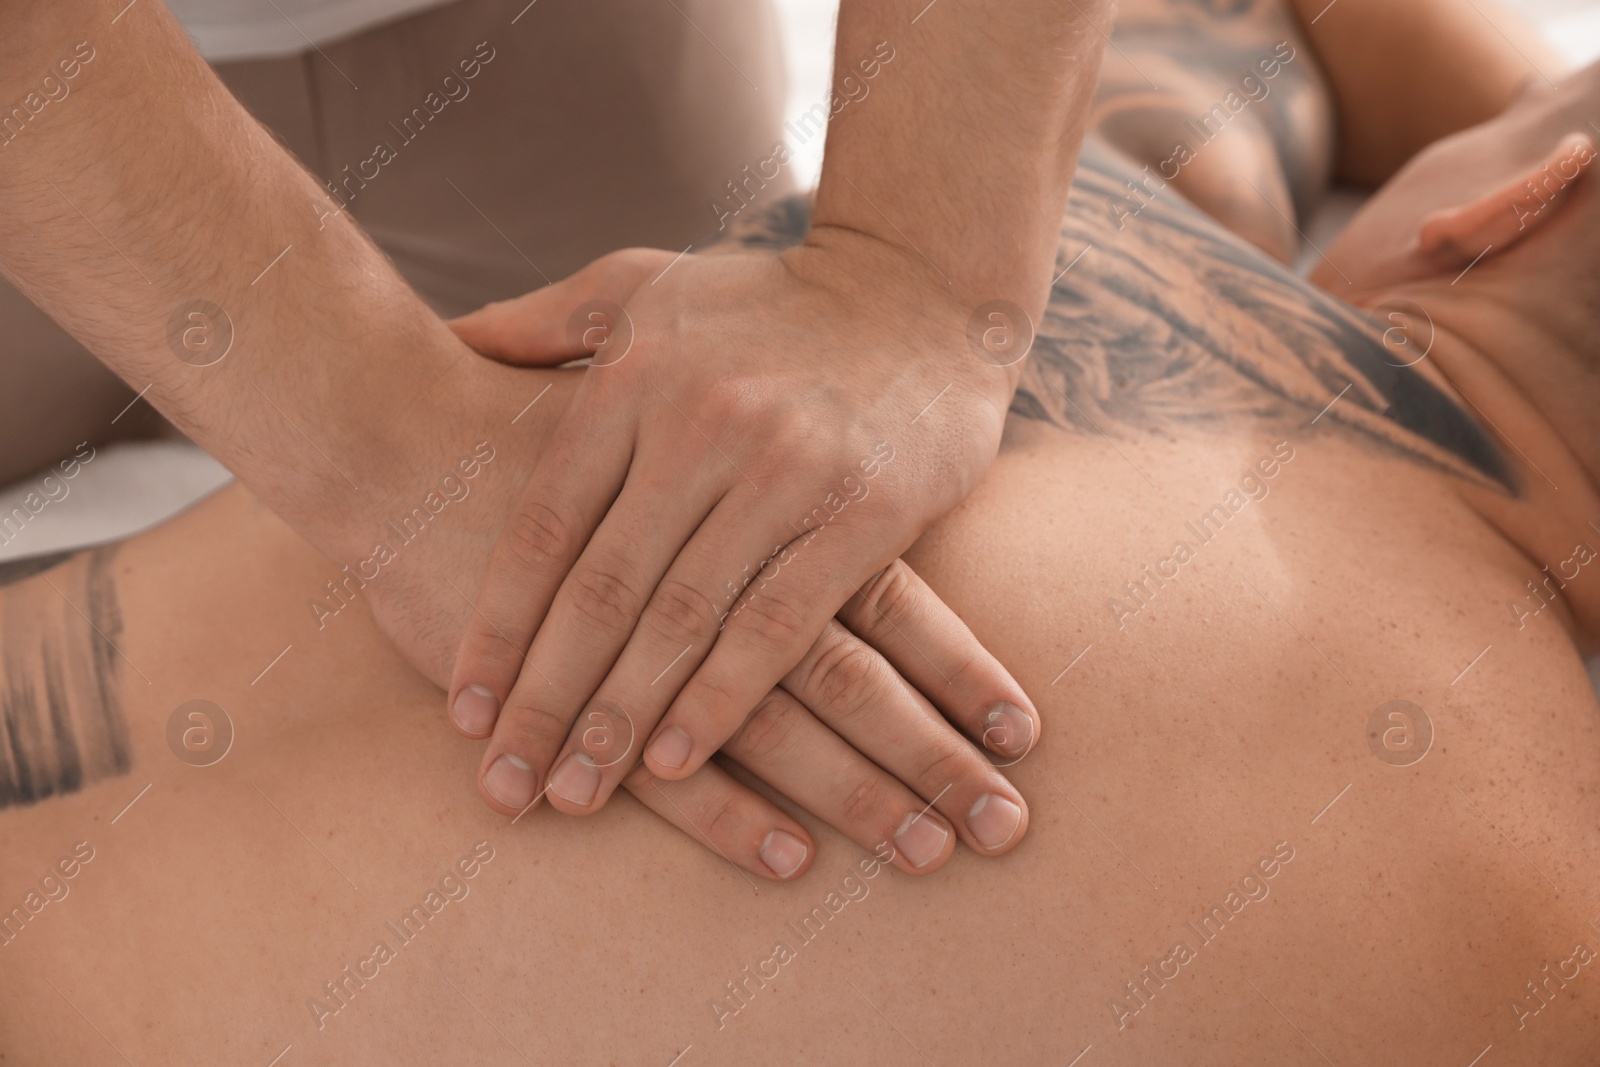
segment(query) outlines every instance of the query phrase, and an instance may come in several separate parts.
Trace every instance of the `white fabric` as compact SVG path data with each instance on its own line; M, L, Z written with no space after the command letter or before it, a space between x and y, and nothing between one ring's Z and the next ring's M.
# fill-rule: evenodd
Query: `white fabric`
M202 55L212 61L292 55L388 21L448 2L450 0L167 0Z
M0 490L0 562L53 553L122 538L167 519L231 481L231 474L207 453L187 441L120 442L79 453L90 458L69 468L73 477L64 479L56 465Z

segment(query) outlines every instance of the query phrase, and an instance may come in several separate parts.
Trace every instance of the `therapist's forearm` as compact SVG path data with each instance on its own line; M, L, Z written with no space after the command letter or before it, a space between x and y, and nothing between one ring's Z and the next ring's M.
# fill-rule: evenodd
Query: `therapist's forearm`
M1016 302L1037 318L1047 298L1060 222L1088 115L1114 4L1108 0L874 0L843 0L840 10L834 81L836 113L830 123L815 219L818 241L832 240L828 227L865 233L907 252L906 261L969 306L994 299ZM892 48L892 59L866 81L861 68ZM840 107L853 88L847 76L868 93Z
M288 521L333 556L360 544L343 544L345 520L397 493L416 435L406 432L407 411L384 398L402 395L396 384L449 379L451 367L471 357L320 187L230 96L162 5L144 0L114 19L126 1L54 0L47 4L0 2L0 104L16 103L28 113L0 139L0 271L136 390L249 484ZM209 366L195 366L219 351L230 322L234 340L224 359ZM69 80L58 61L93 52ZM216 306L227 316L189 314L200 300Z

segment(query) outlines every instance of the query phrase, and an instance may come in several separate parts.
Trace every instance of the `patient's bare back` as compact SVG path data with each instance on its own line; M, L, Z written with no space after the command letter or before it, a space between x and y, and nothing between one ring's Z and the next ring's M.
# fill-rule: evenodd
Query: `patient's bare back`
M1062 236L1064 258L1094 245L1058 283L996 467L974 495L914 548L910 561L1019 677L1047 719L1043 744L1009 771L1034 806L1034 832L1013 855L979 865L959 856L934 879L906 879L817 824L818 864L796 885L755 884L627 801L588 821L537 811L516 823L490 814L460 787L477 752L436 722L437 695L386 648L357 602L320 628L305 602L321 591L330 567L237 489L114 551L105 567L119 622L106 680L128 743L126 765L53 798L0 811L9 860L0 876L0 907L21 909L0 943L4 1050L20 1062L551 1062L1213 1062L1469 1062L1492 1045L1495 1062L1592 1063L1596 1028L1592 912L1600 754L1593 695L1557 610L1519 626L1507 602L1522 594L1528 563L1460 502L1457 484L1518 488L1499 447L1428 370L1386 371L1381 331L1294 280L1181 204L1157 201L1127 230L1114 230L1100 200L1125 179L1127 162L1091 149ZM173 716L199 699L231 742L215 762L193 757ZM82 557L25 585L76 597L90 563Z

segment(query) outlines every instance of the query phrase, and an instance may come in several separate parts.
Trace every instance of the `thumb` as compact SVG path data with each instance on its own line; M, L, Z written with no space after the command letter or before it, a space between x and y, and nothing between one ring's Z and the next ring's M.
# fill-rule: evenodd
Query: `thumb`
M672 254L654 249L624 249L598 258L567 278L510 300L491 303L447 323L461 340L484 356L509 364L554 366L598 352L612 339L623 343L623 331L631 337L631 322L623 308L635 291L662 270Z

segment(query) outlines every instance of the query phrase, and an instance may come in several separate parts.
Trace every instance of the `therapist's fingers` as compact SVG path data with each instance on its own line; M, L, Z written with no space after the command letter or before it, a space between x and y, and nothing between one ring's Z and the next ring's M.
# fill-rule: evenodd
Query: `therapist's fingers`
M655 586L621 652L594 694L552 767L548 800L563 811L583 815L598 810L639 758L644 744L680 689L718 640L720 621L782 538L757 526L743 507L724 507L720 502L699 526L687 548L672 553L665 575ZM633 745L627 753L598 753L591 742L608 739L605 732L592 732L592 725L614 723L618 735L625 726ZM623 539L605 550L606 555L641 551ZM558 631L554 611L535 643L544 645L547 631ZM590 654L580 645L571 646L577 655ZM598 533L590 548L601 544ZM552 634L552 647L562 639Z
M613 671L667 570L723 491L704 465L693 466L702 484L689 488L667 484L635 464L622 491L561 585L534 639L525 670L502 711L485 765L504 754L517 756L550 785L544 799L567 813L582 814L597 810L637 762L643 743L667 704L664 685L659 706L626 695L631 687L612 685L612 697L595 692ZM645 690L669 660L664 658L640 684L631 691ZM525 731L517 719L533 715L541 725ZM559 738L542 725L570 724ZM707 611L703 629L714 632L714 620ZM684 653L681 644L670 655Z
M502 707L518 679L535 633L562 581L623 484L632 454L630 439L608 438L604 427L570 426L563 422L563 432L556 435L520 493L494 547L454 664L447 705L456 728L467 737L484 737L495 728Z
M648 808L727 861L767 879L783 881L800 877L811 865L817 849L806 830L774 804L739 783L713 762L686 780L673 782L658 780L641 765L625 779L625 786Z
M970 849L989 856L1005 852L1021 840L1027 821L1025 802L1012 784L877 652L839 624L830 620L816 644L785 678L782 686L843 740L907 786L952 823Z
M855 843L882 856L885 843L892 847L895 866L910 874L928 874L944 864L953 852L955 841L949 824L930 804L829 729L791 695L780 689L769 693L721 751L782 794L836 829Z
M872 532L849 528L841 521L792 540L767 570L771 579L751 583L735 606L708 657L682 687L646 746L644 759L658 777L677 778L692 772L721 746L771 688L801 661L830 619L866 580L894 558L892 551L879 560L871 548ZM732 492L718 509L740 510L738 495ZM785 513L804 513L803 505Z
M448 322L461 341L489 358L520 365L554 365L592 353L607 364L621 358L631 340L632 323L622 309L635 290L658 274L672 258L672 253L650 249L624 249L598 258L565 279L509 300L494 302Z
M1005 668L989 653L955 612L939 598L905 562L896 560L865 584L837 615L841 622L889 661L904 679L969 736L990 751L1003 765L1019 760L1030 751L1040 735L1041 719L1031 700Z

